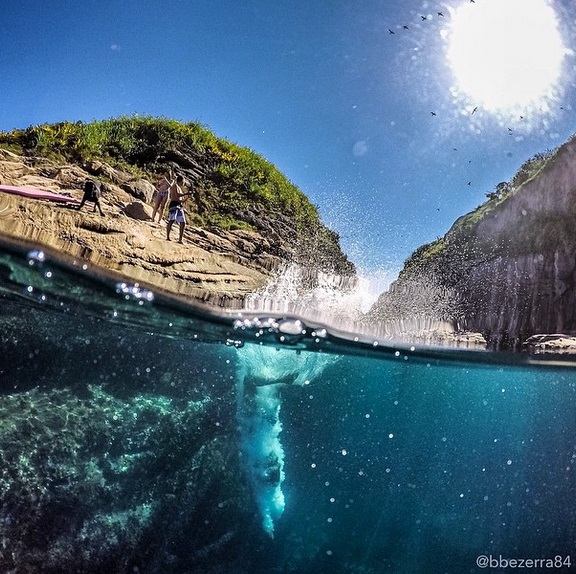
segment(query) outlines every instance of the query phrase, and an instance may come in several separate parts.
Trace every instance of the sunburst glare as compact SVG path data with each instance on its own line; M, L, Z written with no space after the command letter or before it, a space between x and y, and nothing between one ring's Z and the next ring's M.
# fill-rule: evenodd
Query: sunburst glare
M462 5L453 11L450 26L444 31L448 42L447 57L456 83L452 92L457 96L464 97L473 105L495 113L521 113L529 109L547 111L560 78L563 58L567 52L558 29L557 17L552 6L545 0L478 0Z

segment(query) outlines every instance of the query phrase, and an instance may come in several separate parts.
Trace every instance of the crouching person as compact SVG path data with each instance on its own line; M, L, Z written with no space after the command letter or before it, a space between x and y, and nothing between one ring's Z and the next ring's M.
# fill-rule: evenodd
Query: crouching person
M93 211L95 212L97 207L102 217L104 215L99 201L101 194L101 189L100 182L95 181L91 179L86 179L83 189L84 190L84 194L78 209L79 210L81 209L86 201L93 202L94 206Z

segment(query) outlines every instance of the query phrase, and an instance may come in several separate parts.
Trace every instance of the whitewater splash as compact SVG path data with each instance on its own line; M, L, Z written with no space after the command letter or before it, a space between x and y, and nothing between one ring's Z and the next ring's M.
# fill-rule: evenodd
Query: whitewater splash
M390 284L391 272L380 271L372 274L349 277L333 275L292 264L286 264L278 270L276 274L263 288L247 297L244 303L244 310L250 313L271 313L300 318L305 324L315 323L349 333L365 335L379 339L413 341L428 343L446 342L447 337L456 329L454 323L446 317L455 306L455 294L429 281L399 285Z
M363 276L342 276L330 274L293 264L284 264L265 287L247 297L244 303L245 310L250 311L284 313L326 323L334 327L355 330L360 329L360 320L376 300L379 294L389 286L389 277Z
M285 478L284 467L284 450L280 440L282 425L280 418L281 396L281 387L288 385L305 385L318 378L327 366L338 360L337 356L327 356L319 353L281 350L275 348L256 345L246 345L238 350L239 365L236 382L237 400L237 413L240 429L243 464L249 480L262 520L262 528L273 538L275 524L285 509L285 500L281 485Z

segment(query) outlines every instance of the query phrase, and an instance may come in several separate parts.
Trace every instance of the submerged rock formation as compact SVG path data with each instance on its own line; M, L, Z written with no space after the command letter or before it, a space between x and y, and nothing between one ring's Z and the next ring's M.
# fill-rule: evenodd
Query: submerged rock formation
M388 293L382 294L369 315L374 319L396 316L432 316L452 322L456 328L481 332L495 345L509 345L538 333L576 333L576 235L573 230L576 219L576 139L572 139L553 154L540 154L525 163L510 183L503 182L488 196L489 200L474 211L458 219L445 236L418 249L406 263L399 277Z
M157 337L86 313L56 312L26 304L17 297L3 298L0 313L0 466L0 571L4 573L67 574L198 572L214 573L252 571L254 547L265 551L269 540L259 527L256 509L239 460L234 385L228 382L234 373L235 351L224 346L198 343L191 338Z

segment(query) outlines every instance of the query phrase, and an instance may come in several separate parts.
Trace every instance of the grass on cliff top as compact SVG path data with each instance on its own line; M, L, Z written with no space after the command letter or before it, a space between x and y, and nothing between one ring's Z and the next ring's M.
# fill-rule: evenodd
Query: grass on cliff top
M448 233L450 235L460 236L473 227L486 216L509 198L519 192L524 185L537 177L547 165L550 159L556 155L557 151L547 150L547 151L536 154L526 161L522 165L513 177L509 182L502 182L497 185L494 190L486 193L487 201L480 205L473 211L457 219Z
M305 221L312 222L318 218L316 209L299 189L294 185L271 163L255 152L218 137L209 130L198 123L184 123L164 118L129 116L87 123L79 122L66 122L38 125L6 133L0 131L0 144L5 144L25 154L59 158L75 163L98 159L121 167L134 166L147 173L156 173L164 169L167 152L176 151L191 157L199 163L208 177L226 192L227 207L237 209L258 203L269 209L285 212Z
M266 207L298 215L301 219L311 221L317 218L316 210L301 191L288 180L275 166L253 151L215 136L211 131L197 123L182 123L171 119L133 116L86 123L80 122L65 122L32 126L25 129L0 134L0 142L27 155L36 155L59 158L75 163L99 159L121 167L134 166L147 173L156 173L165 169L165 155L174 150L193 158L205 169L207 176L228 192L226 199L229 208L240 208L259 203Z
M421 246L406 260L403 268L400 273L400 277L409 277L427 269L429 265L448 252L452 248L459 250L470 240L478 223L492 212L509 198L518 192L524 185L538 176L561 149L555 150L549 150L534 155L523 164L509 182L501 182L491 191L486 193L487 200L472 211L458 218L444 236Z

